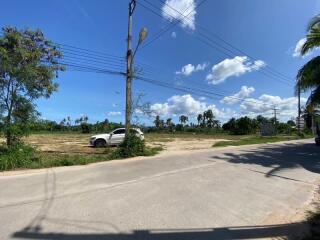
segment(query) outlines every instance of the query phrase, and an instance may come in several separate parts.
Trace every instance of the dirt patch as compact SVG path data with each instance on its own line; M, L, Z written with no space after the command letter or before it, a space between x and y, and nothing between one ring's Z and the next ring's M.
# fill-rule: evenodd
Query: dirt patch
M192 139L185 140L178 138L179 139L174 139L171 141L164 142L164 141L159 142L155 141L155 142L148 143L149 146L154 147L158 146L162 146L167 153L174 152L189 150L194 150L211 149L214 143L221 141L229 141L231 140L223 139L200 139L190 140Z
M99 154L104 152L104 149L95 149L89 145L89 141L90 135L86 134L35 134L26 138L25 141L35 147L42 151L47 152L61 153L76 154Z

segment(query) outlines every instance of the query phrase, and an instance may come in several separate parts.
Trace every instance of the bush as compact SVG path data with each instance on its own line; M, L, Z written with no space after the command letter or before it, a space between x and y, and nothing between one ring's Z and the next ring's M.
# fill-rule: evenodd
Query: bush
M90 125L86 123L82 123L81 126L81 132L84 133L90 133L91 132Z
M16 142L14 145L9 148L1 147L0 150L0 171L4 171L9 169L26 168L30 168L30 166L37 164L39 160L35 157L35 149L21 142Z
M139 156L145 156L146 154L146 150L145 141L140 139L140 138L133 134L129 134L131 135L125 137L124 141L120 144L118 148L112 155L113 158L125 158Z

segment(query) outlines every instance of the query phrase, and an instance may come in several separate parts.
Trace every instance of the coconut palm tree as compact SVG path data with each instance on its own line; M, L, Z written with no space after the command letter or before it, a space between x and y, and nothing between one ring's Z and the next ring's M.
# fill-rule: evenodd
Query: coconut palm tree
M179 120L183 126L187 121L188 123L188 117L184 115L181 115L179 118Z
M199 126L200 128L201 122L203 118L202 114L198 114L197 118L198 124L198 128Z
M317 56L304 65L299 71L297 76L296 89L296 94L298 94L300 90L303 91L311 90L311 94L307 102L307 106L317 106L320 102L320 56ZM305 55L311 50L315 48L320 47L320 14L311 20L308 27L308 33L306 38L306 42L304 44L301 49L301 55Z

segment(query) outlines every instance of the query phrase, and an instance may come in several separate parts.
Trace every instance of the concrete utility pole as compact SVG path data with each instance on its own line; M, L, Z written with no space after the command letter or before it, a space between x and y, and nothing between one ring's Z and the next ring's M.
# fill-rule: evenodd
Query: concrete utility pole
M131 0L129 4L129 14L128 27L127 48L127 66L126 87L126 110L125 123L126 137L129 133L130 125L131 121L132 103L132 84L133 70L132 63L133 59L132 46L132 17L136 4L136 0Z
M301 117L301 95L300 97L301 93L300 81L299 79L298 86L298 118L297 122L298 128L298 132L300 135L301 131L300 123L301 119L300 121Z
M129 14L128 27L127 48L127 63L126 84L126 108L125 129L125 133L127 137L130 132L131 121L132 111L132 82L134 73L133 64L134 58L137 51L142 42L147 38L148 32L147 28L142 28L139 34L139 38L138 43L134 51L132 51L132 17L134 10L136 6L136 0L131 0L129 4Z
M280 109L278 109L274 106L273 110L274 112L274 122L275 130L277 133L277 128L276 130L277 124L277 111Z

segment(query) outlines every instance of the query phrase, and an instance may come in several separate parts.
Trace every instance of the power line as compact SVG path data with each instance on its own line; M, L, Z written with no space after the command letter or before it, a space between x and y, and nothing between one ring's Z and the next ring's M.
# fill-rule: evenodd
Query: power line
M160 31L156 34L155 34L153 38L144 45L141 49L145 48L150 45L164 34L181 22L181 20L182 20L187 17L192 13L199 7L208 0L203 0L197 5L193 11L191 11L186 15L184 15L184 14L191 6L188 7L183 11L183 19L178 19L174 17L172 18L176 20L172 22L169 21L169 23L165 29ZM151 11L162 18L162 16L145 5L140 2L138 4L150 11ZM144 1L147 3L155 8L156 8L155 5L147 1Z
M153 79L144 77L136 76L136 79L163 86L169 88L175 89L177 90L181 90L186 92L193 93L199 96L203 95L210 96L212 99L212 96L219 97L227 97L232 99L239 100L245 102L249 102L257 104L258 103L265 106L273 107L275 105L262 102L257 102L260 100L253 100L245 98L242 98L234 96L227 96L223 94L210 91L202 89L183 86L178 86L174 85L171 83L166 82Z
M240 53L245 55L254 60L259 60L256 58L251 56L247 53L234 45L225 40L221 37L213 32L209 29L203 26L196 22L195 21L195 25L199 27L204 30L204 31L209 33L222 42L228 46L234 49ZM191 19L190 18L171 6L166 2L162 0L158 0L180 15L189 19ZM280 72L269 66L266 67L268 68L277 74L287 79L289 79L291 80L292 78L285 75ZM149 0L144 0L147 1Z
M202 33L201 32L201 36L206 39L206 40L199 38L197 39L199 40L212 48L216 49L216 50L225 54L230 57L234 57L234 56L230 54L225 52L226 51L234 53L233 51L222 46L208 37ZM289 82L287 78L275 74L269 69L270 67L267 69L269 70L261 69L262 70L258 72L264 72L264 75L271 77L285 84L289 85L290 82ZM144 1L149 3L149 4L154 6L154 8L156 8L154 4L151 3L147 0L142 0ZM156 13L153 11L156 15L162 18L162 17L160 14ZM187 17L187 16L178 11L183 17ZM176 18L168 13L166 13L170 16L175 19L177 19ZM212 45L212 42L217 45L219 46L219 47ZM224 50L219 49L219 48L223 48ZM247 54L243 52L246 56ZM200 26L203 28L205 27ZM157 9L159 10L158 7ZM253 60L255 60L254 58ZM141 6L141 3L140 4ZM267 74L269 75L266 75ZM270 75L271 74L273 75Z

